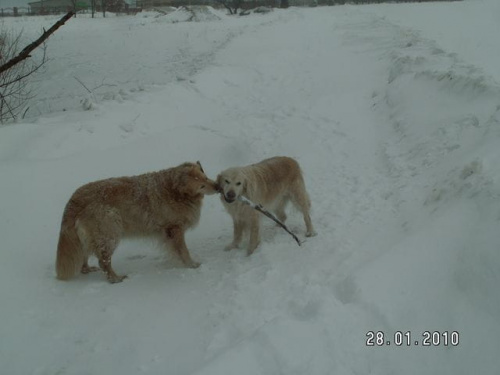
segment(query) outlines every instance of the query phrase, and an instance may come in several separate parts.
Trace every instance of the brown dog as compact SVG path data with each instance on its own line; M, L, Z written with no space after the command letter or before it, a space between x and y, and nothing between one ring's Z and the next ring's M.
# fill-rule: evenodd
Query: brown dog
M249 231L250 236L246 254L251 255L260 243L259 227L260 223L260 213L248 206L238 201L238 196L243 195L255 203L261 204L267 209L275 212L278 219L282 222L286 221L285 207L289 201L302 212L306 227L306 236L310 237L316 234L312 225L309 213L311 204L305 186L302 174L299 165L294 159L287 157L274 157L249 166L229 168L219 174L216 181L221 190L221 201L233 220L234 236L232 243L226 246L225 250L230 250L238 247L241 242L244 231Z
M88 267L88 257L94 254L98 259L100 268L107 274L108 281L112 283L121 282L126 276L118 276L111 267L111 257L121 238L127 236L161 235L180 257L186 266L196 268L200 264L193 261L185 244L184 232L198 223L204 194L215 194L218 189L217 185L205 175L200 163L185 163L173 168L131 177L111 178L89 183L76 190L65 207L61 225L56 264L57 278L63 280L70 279L79 269L83 274L97 269Z

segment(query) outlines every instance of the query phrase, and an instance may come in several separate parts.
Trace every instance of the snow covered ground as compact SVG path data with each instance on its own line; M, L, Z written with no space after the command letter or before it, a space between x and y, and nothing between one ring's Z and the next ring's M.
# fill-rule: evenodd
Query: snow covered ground
M49 40L47 53L51 60L35 81L38 95L21 122L0 127L0 373L9 375L102 374L496 374L500 365L499 227L500 223L500 59L499 24L500 4L495 0L468 0L461 2L295 8L234 18L209 9L195 22L182 22L190 17L180 12L163 16L145 12L134 17L73 18ZM231 220L216 197L206 197L199 226L186 236L193 258L203 263L199 270L188 269L147 241L123 241L113 258L115 271L130 275L122 284L109 285L101 274L82 275L66 283L55 279L54 259L62 210L73 190L85 182L112 176L133 175L199 159L211 178L227 167L252 163L273 155L291 155L301 163L313 207L312 216L318 235L298 247L290 236L265 220L262 245L250 258L241 250L222 252L232 235ZM28 41L57 20L52 17L5 19L4 26L21 30ZM443 334L438 345L424 346L423 332L459 332L459 345L445 344ZM289 212L289 226L303 239L305 230L299 214ZM384 345L366 346L369 331L385 333ZM411 345L396 346L395 334L411 332Z

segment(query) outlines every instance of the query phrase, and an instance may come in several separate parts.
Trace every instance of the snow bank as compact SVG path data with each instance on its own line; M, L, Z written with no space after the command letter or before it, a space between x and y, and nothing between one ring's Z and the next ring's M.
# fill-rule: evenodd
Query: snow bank
M207 6L190 6L188 7L181 7L177 8L163 16L157 17L157 21L170 23L185 22L200 22L217 21L221 20L221 13L217 12L214 8Z

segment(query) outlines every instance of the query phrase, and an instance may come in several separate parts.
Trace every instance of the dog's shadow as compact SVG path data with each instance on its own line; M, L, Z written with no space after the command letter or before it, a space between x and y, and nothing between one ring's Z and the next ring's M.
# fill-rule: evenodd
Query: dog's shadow
M139 239L126 239L121 242L113 256L113 267L116 267L118 273L122 272L131 275L140 275L154 273L160 273L167 270L185 268L185 266L178 256L173 250L169 249L159 241L145 238Z

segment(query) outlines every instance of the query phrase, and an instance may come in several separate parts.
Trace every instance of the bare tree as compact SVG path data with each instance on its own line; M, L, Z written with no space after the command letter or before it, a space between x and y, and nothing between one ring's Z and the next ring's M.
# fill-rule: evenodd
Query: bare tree
M106 11L110 12L114 12L117 13L125 11L128 6L128 4L123 0L105 0Z
M217 2L221 4L228 10L231 15L236 14L237 14L237 10L241 7L241 4L245 1L241 0L216 0Z
M25 106L28 100L32 98L31 90L26 79L40 69L46 61L45 46L42 47L43 51L42 55L37 62L25 60L0 73L0 122L2 123L15 120L27 110ZM15 57L18 53L20 49L20 42L22 38L22 32L16 36L4 30L0 32L0 64L3 65Z
M76 16L78 11L82 9L78 7L78 0L70 0L71 5L76 18Z
M46 63L46 51L44 43L48 38L52 34L70 18L75 14L73 12L69 12L57 22L48 30L43 33L39 38L27 46L19 52L20 41L23 35L20 32L16 37L5 31L0 31L0 122L4 122L17 119L22 112L26 112L25 106L27 101L31 98L31 93L28 84L27 78L40 69ZM41 45L44 45L43 52L41 57L38 62L30 59L32 51Z

